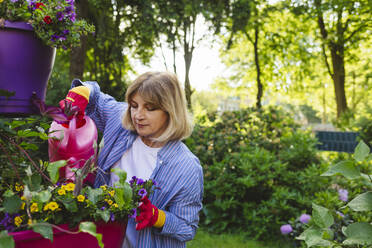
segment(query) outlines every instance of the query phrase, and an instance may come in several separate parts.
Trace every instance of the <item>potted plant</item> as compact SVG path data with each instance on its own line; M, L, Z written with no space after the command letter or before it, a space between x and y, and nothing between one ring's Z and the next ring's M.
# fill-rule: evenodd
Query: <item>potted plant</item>
M84 179L89 173L94 172L98 147L94 154L81 168L73 170L75 174L74 181L59 177L59 169L67 164L66 159L53 162L43 161L35 162L32 153L35 136L47 140L49 124L38 117L31 117L29 127L27 121L13 119L8 121L0 120L0 178L0 248L11 247L23 248L36 247L40 248L49 247L57 248L64 247L104 247L119 247L124 238L127 218L136 217L137 211L141 198L152 193L155 183L151 180L146 181L133 177L127 184L125 172L120 170L114 172L120 179L112 187L104 186L95 189L84 183ZM37 101L43 115L54 116L53 120L63 123L71 117L65 113L79 110L66 107L64 113L59 107L48 107L41 101ZM6 169L7 173L1 173Z
M0 113L10 115L29 114L34 113L30 101L30 97L34 94L39 98L45 100L46 86L52 71L55 55L56 48L68 49L79 44L81 35L87 34L94 31L94 27L83 20L77 20L75 11L74 0L0 0L0 54L2 55L0 61Z

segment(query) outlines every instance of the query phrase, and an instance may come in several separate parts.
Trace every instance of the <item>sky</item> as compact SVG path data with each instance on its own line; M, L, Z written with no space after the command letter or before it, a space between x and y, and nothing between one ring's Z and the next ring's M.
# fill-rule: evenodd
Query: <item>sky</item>
M219 38L217 38L210 35L200 41L194 50L190 71L190 82L192 87L197 91L207 90L214 81L217 76L222 76L226 73L226 69L219 57L220 44L215 40ZM167 44L163 43L162 49L156 48L155 53L147 67L138 61L132 62L132 66L138 75L147 71L162 71L167 70L164 63L164 57L169 71L173 72L173 59L172 50L167 48ZM185 70L183 55L182 51L177 51L176 58L177 74L182 85L184 84ZM197 27L201 27L195 32L198 34L205 34L206 30L206 26L201 23ZM131 79L134 79L136 75L131 75ZM162 50L164 55L162 55Z

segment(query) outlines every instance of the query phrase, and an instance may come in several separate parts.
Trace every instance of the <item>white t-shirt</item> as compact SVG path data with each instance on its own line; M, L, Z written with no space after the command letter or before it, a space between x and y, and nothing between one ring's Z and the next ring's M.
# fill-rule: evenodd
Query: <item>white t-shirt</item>
M138 136L131 148L126 151L121 158L112 168L119 168L127 172L127 177L126 181L129 182L133 176L135 176L144 180L148 180L156 166L157 154L161 148L156 148L150 147L143 143L142 139ZM137 231L127 228L126 235L122 248L130 248L134 247L137 239ZM111 173L110 185L113 185L120 178L113 173Z
M134 142L131 148L126 151L121 158L112 168L119 168L127 172L127 177L126 181L129 182L133 176L135 176L144 180L148 180L156 166L157 154L161 148L156 148L150 147L143 143L142 139L138 136ZM110 183L112 186L114 182L118 181L118 177L113 173L111 173Z

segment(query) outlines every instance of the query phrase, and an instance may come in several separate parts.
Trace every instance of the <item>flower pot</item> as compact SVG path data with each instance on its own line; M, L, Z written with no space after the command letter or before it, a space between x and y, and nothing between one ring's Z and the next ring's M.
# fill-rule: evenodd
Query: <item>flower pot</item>
M0 114L10 116L31 115L29 114L38 113L34 108L30 100L33 93L40 99L44 101L45 99L47 84L51 74L54 63L56 49L43 44L41 40L36 37L30 24L23 22L13 22L5 21L5 23L0 23ZM4 91L13 92L14 96L4 96Z
M70 234L57 229L53 227L53 243L48 239L43 238L39 233L36 233L31 230L10 233L14 239L16 248L68 248L81 248L85 247L94 248L99 248L96 238L91 235L87 233ZM105 247L112 248L121 248L125 236L126 226L126 222L111 222L107 223L101 222L96 224L97 228L97 233L102 233L102 241ZM68 231L68 225L66 224L58 226ZM78 229L76 228L69 231L75 231Z

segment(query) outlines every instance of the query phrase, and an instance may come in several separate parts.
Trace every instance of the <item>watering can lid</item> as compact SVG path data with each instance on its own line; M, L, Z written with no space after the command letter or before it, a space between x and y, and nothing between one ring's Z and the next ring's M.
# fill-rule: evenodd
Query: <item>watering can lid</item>
M22 30L33 31L33 28L31 24L26 22L13 22L6 20L2 22L0 19L0 28L6 27L9 28L20 29Z

